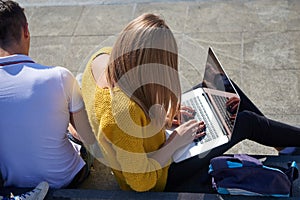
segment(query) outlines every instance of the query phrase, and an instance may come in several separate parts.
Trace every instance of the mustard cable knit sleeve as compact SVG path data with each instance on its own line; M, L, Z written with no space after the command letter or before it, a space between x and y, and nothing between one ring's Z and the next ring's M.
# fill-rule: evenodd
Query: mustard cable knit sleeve
M155 151L164 143L164 132L163 130L158 133L153 133L149 138L143 127L148 124L147 118L141 108L134 102L129 99L123 92L113 94L112 107L112 111L116 124L116 128L113 133L117 137L112 137L112 146L116 153L116 159L122 173L126 182L130 187L132 189L136 191L147 191L152 189L157 185L161 178L162 174L162 168L158 162L148 157L148 153Z

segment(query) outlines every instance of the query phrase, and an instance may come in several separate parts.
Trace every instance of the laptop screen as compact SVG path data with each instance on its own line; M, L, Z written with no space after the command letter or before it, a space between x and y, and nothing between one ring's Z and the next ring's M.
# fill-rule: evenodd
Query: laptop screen
M202 87L204 87L217 90L224 91L224 92L237 93L235 89L224 70L221 65L219 61L211 48L209 48L208 53L204 76L203 79Z
M232 134L240 102L239 96L231 81L211 48L209 48L208 53L206 65L202 85L203 89L208 88L209 94L208 93L209 98L216 108L218 114L222 116L226 125L223 124L224 128L228 130L229 134ZM221 99L218 95L212 95L212 93L216 93L225 94ZM236 103L231 103L229 106L225 103L229 101ZM233 97L236 101L232 101ZM227 125L228 129L225 127Z

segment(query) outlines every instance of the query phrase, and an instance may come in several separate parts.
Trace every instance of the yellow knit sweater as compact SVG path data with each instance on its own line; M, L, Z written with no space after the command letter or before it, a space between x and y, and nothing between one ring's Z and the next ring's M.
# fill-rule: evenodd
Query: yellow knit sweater
M118 88L111 90L107 88L101 88L97 87L95 80L92 74L91 63L97 56L103 53L110 54L112 48L103 48L93 55L87 65L82 78L82 92L90 123L97 138L103 150L104 155L110 166L122 190L147 191L163 191L166 184L169 165L162 168L158 162L150 158L147 153L153 152L159 149L165 143L165 129L151 136L147 136L143 127L150 123L140 106L130 99Z

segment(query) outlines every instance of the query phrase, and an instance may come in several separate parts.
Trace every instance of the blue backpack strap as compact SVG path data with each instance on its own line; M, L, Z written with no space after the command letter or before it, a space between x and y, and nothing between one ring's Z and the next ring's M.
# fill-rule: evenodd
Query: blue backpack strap
M212 159L211 160L209 168L209 173L216 170L221 169L228 168L247 167L261 167L264 165L258 159L251 157L245 154L235 154L232 156L222 156L216 157Z
M285 173L289 176L291 181L292 181L296 180L299 176L299 171L296 161L291 161L293 162L289 162L288 165L288 169Z
M284 172L287 176L289 180L291 183L290 193L292 196L293 192L292 193L293 186L293 181L297 179L299 176L299 170L296 162L294 161L290 162L288 164L288 169Z
M232 159L232 157L226 156L219 156L217 157L216 157L212 159L211 160L210 162L213 168L216 169L221 169L228 168L227 161Z
M234 158L237 158L243 165L243 166L247 167L254 166L263 166L262 162L259 160L253 157L249 156L245 154L234 154Z

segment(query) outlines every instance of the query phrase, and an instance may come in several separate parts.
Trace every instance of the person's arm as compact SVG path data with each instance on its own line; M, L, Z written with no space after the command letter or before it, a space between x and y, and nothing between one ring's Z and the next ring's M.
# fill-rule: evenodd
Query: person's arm
M88 144L93 144L96 140L91 127L89 123L87 114L85 108L82 108L82 109L74 113L70 113L70 122L72 126L75 130L74 130L70 133L76 137L80 137L77 139L80 139L83 143Z
M65 68L60 67L61 76L62 80L62 85L65 92L66 99L69 105L70 120L69 123L73 126L68 126L75 129L70 131L72 135L82 141L85 147L92 153L94 157L99 158L103 157L101 152L99 146L98 142L95 137L92 129L89 123L87 114L85 109L84 104L82 97L80 88L75 78L71 72Z
M198 122L195 120L190 120L181 125L176 128L162 147L157 151L153 154L152 153L151 158L157 161L163 167L166 165L176 150L185 145L190 144L193 140L201 137L205 135L205 126L204 122Z
M88 120L88 117L85 108L82 109L74 113L70 113L70 123L72 126L73 130L69 132L81 141L86 148L95 158L103 160L103 155L98 142L94 134L93 133L92 129Z

